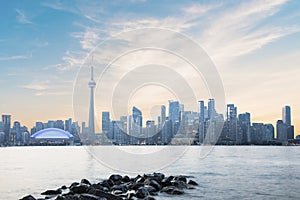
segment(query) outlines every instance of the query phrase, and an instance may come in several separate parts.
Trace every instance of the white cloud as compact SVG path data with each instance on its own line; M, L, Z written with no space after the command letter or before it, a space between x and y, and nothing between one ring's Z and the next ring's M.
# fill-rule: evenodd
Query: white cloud
M35 81L31 83L26 85L23 85L22 88L33 90L38 91L42 91L48 89L49 89L49 81L45 81L37 83L39 82Z
M17 18L18 22L22 24L32 24L32 23L25 14L22 10L18 9L16 9L17 15L18 13Z
M181 10L183 10L185 14L192 15L193 17L196 16L202 16L212 10L220 7L224 4L222 3L210 4L202 4L198 3L187 7L185 7Z
M276 1L256 1L244 2L236 7L225 11L213 19L210 24L204 31L200 31L201 37L199 39L211 55L217 60L231 59L236 56L241 56L254 51L275 40L285 36L299 31L299 27L285 25L285 24L276 24L276 22L271 25L269 24L262 26L258 26L265 19L272 16L278 12L283 4L287 2L287 0L278 0Z
M32 58L32 54L28 55L18 55L8 56L0 57L0 61L4 61L17 60L24 59L28 59Z

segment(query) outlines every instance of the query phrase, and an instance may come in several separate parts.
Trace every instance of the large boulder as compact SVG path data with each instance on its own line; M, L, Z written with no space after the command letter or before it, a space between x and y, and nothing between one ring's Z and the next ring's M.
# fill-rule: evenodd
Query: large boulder
M56 189L58 190L47 190L41 193L41 195L57 195L62 193L62 190L60 189Z
M77 194L87 193L89 189L89 186L84 184L80 185L78 185L71 187L70 188L71 191Z
M109 179L110 180L114 181L112 182L117 182L122 180L122 176L117 174L114 174L110 176Z
M197 186L200 185L196 182L192 180L189 180L188 183L190 185Z
M88 193L89 194L91 194L99 197L103 197L107 199L108 200L122 200L122 198L116 195L111 194L103 191L101 190L96 189L92 188L94 189L90 189Z
M32 196L32 195L29 195L25 196L19 200L35 200L37 199Z
M139 188L136 192L136 197L142 199L146 198L149 194L150 193L146 190L148 189L143 188Z
M79 200L108 200L104 197L100 197L95 195L89 194L83 193L85 194L81 194L79 197Z

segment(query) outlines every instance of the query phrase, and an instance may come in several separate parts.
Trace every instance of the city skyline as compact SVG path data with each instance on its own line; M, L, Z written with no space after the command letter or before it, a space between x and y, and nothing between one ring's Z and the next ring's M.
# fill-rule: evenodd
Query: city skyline
M178 2L163 1L159 2L141 1L128 1L127 6L106 2L89 2L83 3L79 1L72 3L66 1L44 2L35 1L23 2L14 1L8 2L1 9L0 15L3 20L0 23L3 29L0 35L0 64L1 68L0 81L1 89L0 112L18 116L18 120L30 127L38 120L61 119L72 117L72 98L73 84L78 70L89 52L100 42L121 31L131 30L136 28L155 27L171 29L184 34L191 38L204 48L215 64L223 81L227 103L234 102L239 106L241 112L251 112L253 121L268 123L272 122L274 128L282 113L277 110L288 103L292 108L292 119L291 123L295 125L295 134L300 132L300 98L297 93L300 89L298 82L299 78L299 61L300 53L298 45L300 38L300 2L295 0L277 0L273 1L257 1L237 2L223 1L197 2L192 1ZM145 114L150 112L145 107L139 107ZM97 112L107 108L96 108ZM146 9L150 6L157 9Z
M238 113L238 107L233 104L227 104L227 109L225 114L218 113L215 107L216 102L215 99L209 98L206 105L204 100L199 101L199 111L194 111L184 110L184 105L178 101L169 100L168 111L168 116L165 105L161 105L161 113L157 116L157 120L144 119L142 111L133 105L132 110L132 114L126 116L122 116L118 119L110 118L110 112L102 111L102 134L91 133L94 129L94 124L90 129L86 126L86 122L81 122L82 126L76 121L73 122L72 118L65 120L48 120L48 122L37 121L33 127L29 129L20 122L12 120L12 115L2 115L2 121L0 121L0 145L20 146L40 144L35 139L31 139L34 135L42 133L44 129L55 130L54 128L67 131L72 137L70 144L73 144L73 137L76 144L101 144L132 145L165 145L169 144L178 145L194 145L198 144L209 145L219 144L224 145L286 145L297 143L300 135L295 134L293 124L290 123L291 115L291 106L284 106L282 109L282 117L276 121L276 127L269 123L255 122L251 121L251 113ZM41 140L42 144L46 140ZM56 144L60 143L57 139ZM145 125L143 127L143 120Z
M101 126L101 130L94 131L94 133L103 133L103 128L103 127L107 127L104 130L109 130L109 125L103 125L104 120L115 121L119 121L117 120L125 121L121 118L132 116L135 124L139 124L142 128L146 127L148 121L152 121L158 125L159 123L168 119L174 121L179 121L180 117L173 114L175 113L186 112L197 113L197 119L199 122L207 120L212 118L217 115L220 115L225 122L228 119L234 118L238 118L239 115L251 115L251 123L258 123L275 124L274 127L276 127L276 122L281 121L288 126L295 125L291 122L293 118L291 106L287 105L283 106L281 110L282 111L280 117L274 122L270 122L254 121L252 117L253 113L249 112L243 112L239 111L240 107L237 107L236 104L227 104L225 113L220 113L216 110L215 105L215 99L211 98L207 100L207 104L205 107L205 101L203 100L198 101L198 110L184 110L184 104L182 104L178 101L173 100L169 100L169 105L160 105L161 110L160 115L155 116L155 118L143 118L143 111L135 106L132 107L132 115L129 113L120 116L116 118L110 118L110 111L100 111L102 114L101 120L101 124L98 122ZM19 120L14 119L12 114L2 113L2 116L6 116L5 121L10 121L10 123L14 122L21 123L26 127L37 128L37 124L44 123L40 120L35 121L33 126L29 126L26 124L24 124ZM73 121L81 128L83 127L78 124L84 124L84 128L88 128L90 123L88 118L88 123L85 121ZM49 122L47 123L63 122L62 118L58 119L49 119L43 121ZM66 118L65 123L72 123L72 118ZM300 135L298 132L294 132L294 136ZM96 129L93 125L91 129ZM1 128L3 125L0 121ZM69 127L72 125L64 125ZM90 134L90 130L86 132ZM171 108L174 106L176 108Z

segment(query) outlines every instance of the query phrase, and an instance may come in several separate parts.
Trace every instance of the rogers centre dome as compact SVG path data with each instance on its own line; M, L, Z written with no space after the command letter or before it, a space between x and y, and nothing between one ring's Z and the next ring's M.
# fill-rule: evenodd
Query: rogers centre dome
M73 135L66 131L60 129L54 128L48 128L39 131L31 136L31 141L34 143L39 143L44 144L46 143L50 144L69 143L69 141L73 140Z

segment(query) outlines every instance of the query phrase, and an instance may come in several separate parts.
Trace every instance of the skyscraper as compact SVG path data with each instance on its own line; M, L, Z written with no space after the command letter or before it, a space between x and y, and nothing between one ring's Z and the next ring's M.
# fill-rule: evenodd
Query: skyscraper
M215 108L215 100L213 99L209 99L208 104L208 117L209 119L213 119L216 113Z
M134 106L132 109L132 114L129 118L129 134L136 137L140 136L142 132L142 113L138 108Z
M234 104L228 104L227 107L227 111L226 115L227 113L227 119L226 117L227 121L229 121L236 120L237 118L237 107L234 106Z
M166 122L166 108L163 104L161 107L161 129L164 125L165 120Z
M205 116L205 114L204 101L199 101L199 122L204 122Z
M72 119L70 118L67 120L65 120L65 131L69 131L67 132L71 133Z
M177 101L169 101L169 120L171 120L173 124L177 122L179 122L180 113L178 112L180 112L179 107L179 102Z
M226 120L227 124L228 134L229 138L237 144L240 144L242 141L242 136L241 132L238 132L237 129L237 106L236 108L234 104L228 104L227 107Z
M89 142L92 143L94 142L95 131L95 127L94 122L95 124L94 117L94 88L96 87L96 83L93 78L93 66L91 66L91 79L88 84L88 85L90 88L90 101L89 118L89 134L88 139L89 137Z
M276 125L277 139L279 141L283 143L283 144L287 144L288 139L287 136L288 127L285 123L284 124L282 120L278 120Z
M291 123L291 110L290 106L286 106L282 108L282 118L283 124L284 122L287 126L287 139L294 139L294 127Z
M291 126L291 110L290 106L286 106L282 108L282 119L283 123L288 124L286 125Z
M11 122L11 115L2 115L3 131L5 133L4 140L5 143L9 143L10 134Z
M251 134L250 136L251 128L251 117L250 113L246 113L248 112L241 114L240 113L238 119L240 131L241 131L242 141L243 144L249 144L251 141Z
M102 133L108 134L110 126L110 113L108 112L102 112Z

